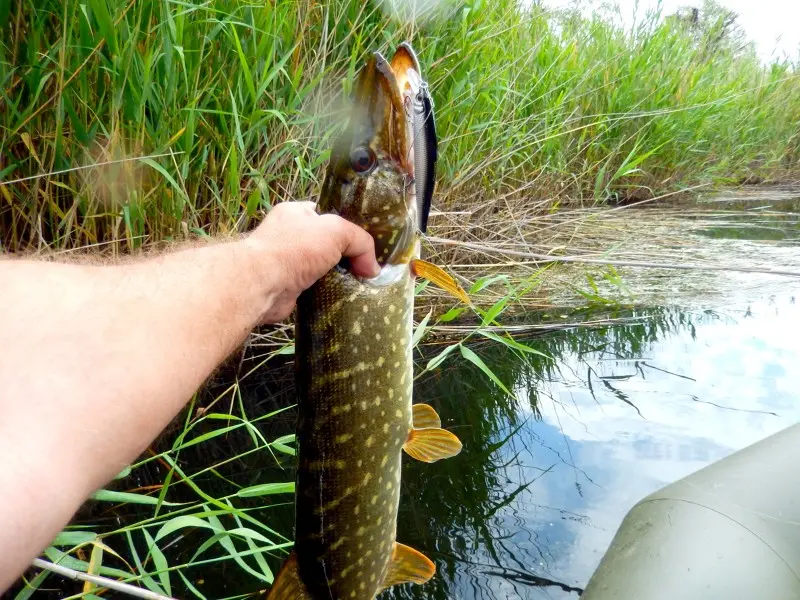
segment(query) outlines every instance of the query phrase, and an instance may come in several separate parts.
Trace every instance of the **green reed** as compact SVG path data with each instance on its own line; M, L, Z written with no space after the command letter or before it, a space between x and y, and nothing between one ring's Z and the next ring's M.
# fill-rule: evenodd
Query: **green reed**
M516 0L452 0L438 13L416 23L386 13L379 4L350 0L207 1L51 0L15 2L0 1L0 127L0 241L5 249L72 248L103 244L118 252L156 241L245 230L274 202L316 195L332 141L346 117L342 100L365 57L376 48L389 53L401 40L410 39L420 54L436 100L442 159L439 204L470 205L474 198L519 190L518 198L565 196L595 201L616 193L660 193L699 183L726 181L755 174L768 176L796 167L799 155L800 86L794 62L762 64L752 52L711 48L682 20L651 18L627 32L605 18L519 10Z

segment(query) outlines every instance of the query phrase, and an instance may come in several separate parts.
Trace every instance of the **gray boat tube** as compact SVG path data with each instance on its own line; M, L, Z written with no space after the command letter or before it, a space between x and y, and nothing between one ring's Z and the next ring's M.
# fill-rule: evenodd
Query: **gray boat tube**
M795 600L800 599L800 427L800 423L723 459L645 498L629 511L580 600Z

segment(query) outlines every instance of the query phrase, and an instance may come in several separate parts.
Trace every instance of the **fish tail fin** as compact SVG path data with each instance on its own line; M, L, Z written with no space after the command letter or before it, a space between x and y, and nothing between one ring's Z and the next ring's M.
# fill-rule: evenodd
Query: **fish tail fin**
M271 587L267 596L267 600L312 600L312 597L307 590L300 577L296 555L293 552L281 568Z

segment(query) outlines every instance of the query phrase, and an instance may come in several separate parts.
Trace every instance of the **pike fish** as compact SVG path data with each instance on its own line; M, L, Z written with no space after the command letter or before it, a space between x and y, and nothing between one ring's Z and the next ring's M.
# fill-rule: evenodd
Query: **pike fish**
M424 113L427 88L423 88L418 60L410 46L403 43L389 62L377 52L361 71L354 90L352 112L347 129L333 147L317 210L337 214L367 230L373 238L381 271L376 278L363 280L353 276L344 261L298 298L296 334L296 371L299 413L297 429L298 460L294 551L282 567L268 596L269 600L371 600L385 588L402 583L423 583L432 577L436 568L425 555L396 541L403 450L417 460L431 462L458 454L462 445L454 434L441 428L440 418L429 404L413 404L412 324L415 276L426 277L467 302L466 293L442 270L419 259L419 233L427 219L430 198L418 204L415 177L416 165L435 163L435 131L415 140ZM433 194L426 174L421 193Z

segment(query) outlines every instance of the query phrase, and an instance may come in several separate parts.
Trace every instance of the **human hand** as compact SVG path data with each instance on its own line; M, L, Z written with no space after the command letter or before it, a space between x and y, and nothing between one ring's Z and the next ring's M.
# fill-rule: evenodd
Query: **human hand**
M282 320L290 314L300 293L311 286L340 261L342 257L349 257L352 274L362 277L375 277L381 270L376 260L373 239L365 230L336 215L315 213L313 202L283 202L273 208L262 223L244 240L244 244L252 251L257 277L268 291L269 300L261 319L264 324Z

